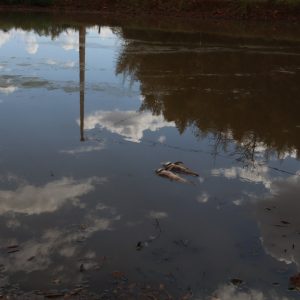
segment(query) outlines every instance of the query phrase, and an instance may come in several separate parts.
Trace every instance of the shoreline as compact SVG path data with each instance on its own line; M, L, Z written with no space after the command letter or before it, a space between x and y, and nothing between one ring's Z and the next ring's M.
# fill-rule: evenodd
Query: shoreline
M160 6L158 5L149 4L151 1L144 1L148 4L141 5L134 5L119 3L118 0L110 1L109 4L104 0L96 1L91 0L87 1L81 0L54 0L53 4L47 6L25 5L16 5L0 4L0 12L7 12L30 13L38 12L49 13L68 13L76 14L81 13L85 14L113 16L124 18L146 17L150 18L153 17L161 19L168 18L175 18L182 21L197 20L228 21L247 21L245 22L261 21L269 23L284 21L293 24L300 24L300 4L296 5L261 3L254 3L250 4L245 0L240 3L236 1L212 0L214 1L204 0L187 1L187 3L192 2L192 4L188 4L184 7L178 8L175 4L172 8L169 3Z
M223 37L225 42L232 41L242 44L245 38L252 43L267 44L295 45L300 45L300 27L298 24L280 21L274 22L234 20L198 19L191 19L175 17L169 17L159 18L152 16L137 16L133 18L127 15L112 13L91 13L63 11L57 12L57 10L40 10L38 11L29 9L24 12L24 10L14 10L0 11L0 26L5 30L9 30L13 28L18 28L26 30L33 30L38 27L41 30L46 30L52 24L59 26L72 26L75 28L81 26L103 26L133 28L139 30L150 30L183 33L206 35Z

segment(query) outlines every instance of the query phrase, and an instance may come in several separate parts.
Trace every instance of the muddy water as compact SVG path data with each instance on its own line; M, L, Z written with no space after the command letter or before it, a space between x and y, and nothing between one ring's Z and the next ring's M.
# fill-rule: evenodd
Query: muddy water
M44 26L18 22L17 26L2 26L0 33L0 255L0 294L60 296L69 294L110 299L297 299L300 295L290 286L289 278L298 273L300 260L300 223L299 219L300 169L299 155L300 143L299 93L300 89L300 44L263 39L231 38L197 32L183 33L121 27L49 24ZM180 176L188 180L187 184L172 182L154 173L166 161L181 161L198 173L199 177Z

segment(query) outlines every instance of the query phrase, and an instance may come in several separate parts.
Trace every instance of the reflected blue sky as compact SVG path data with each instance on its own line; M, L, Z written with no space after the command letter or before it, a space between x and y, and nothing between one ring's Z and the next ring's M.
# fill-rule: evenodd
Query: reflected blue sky
M269 144L259 141L250 149L247 134L243 140L236 137L229 125L219 130L211 126L205 130L190 117L200 109L191 99L203 99L202 91L216 79L210 79L206 82L194 81L197 76L210 78L213 73L207 65L195 64L193 77L185 68L178 69L167 62L166 50L182 55L187 61L195 51L195 43L182 41L182 32L172 43L149 34L150 42L143 40L146 35L125 38L126 28L86 27L84 126L85 142L80 142L79 31L70 28L53 38L19 29L0 31L0 213L2 251L0 255L0 263L5 269L1 274L1 287L18 282L22 290L71 288L89 279L90 289L98 293L111 285L111 271L122 270L131 281L164 283L175 295L182 295L190 288L197 299L294 299L299 295L287 290L289 278L299 271L298 242L297 199L299 192L300 165L297 155L296 143L292 134L283 152L275 153L282 136L263 132L270 140ZM154 171L167 161L182 161L201 175L190 185L177 184L156 176ZM198 53L210 53L215 59L240 45L224 45L216 41L214 46L204 44ZM225 72L237 74L235 68L242 68L246 78L253 66L238 56L238 63ZM238 101L249 96L243 82L234 79L233 83L239 87L231 100ZM223 87L207 92L207 99L213 102L216 98L209 98L209 93L226 96L233 86L217 81ZM207 105L202 108L209 121L218 121L218 112ZM279 49L274 46L270 51L270 61L266 69L276 61ZM127 70L135 70L136 74L117 72L124 55ZM229 283L231 278L242 278L245 283L241 288ZM138 241L148 241L147 247L139 252L135 251ZM299 59L290 56L294 70L300 70ZM260 79L253 81L253 90L262 92ZM18 252L8 254L7 247L16 244ZM150 59L160 57L161 65L155 67ZM158 239L155 224L159 221L162 231ZM80 274L79 267L82 262L88 273ZM278 67L283 67L287 54L283 54ZM294 78L288 88L298 90ZM183 119L189 125L182 131L180 125ZM253 136L260 132L251 122ZM278 79L269 73L268 77L274 83ZM193 81L186 85L185 79L177 80L180 76ZM212 63L214 71L226 76ZM253 154L252 159L245 158L249 151ZM262 95L252 93L253 99ZM172 90L174 81L178 90ZM150 68L142 70L144 64ZM289 224L279 223L284 220Z

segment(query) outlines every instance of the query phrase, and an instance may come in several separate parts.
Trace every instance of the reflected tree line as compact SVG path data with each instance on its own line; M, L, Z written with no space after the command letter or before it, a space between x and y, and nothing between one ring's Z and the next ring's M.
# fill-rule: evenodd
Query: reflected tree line
M125 42L116 64L116 73L140 82L141 93L144 98L140 111L149 110L155 115L163 115L166 120L175 122L179 132L183 133L188 127L192 128L194 135L198 138L209 135L214 137L215 150L226 150L227 146L233 141L237 142L236 150L243 159L253 159L256 152L263 147L266 155L275 152L279 157L289 152L296 150L299 157L300 143L299 135L300 129L299 113L300 109L299 93L300 71L300 55L289 50L279 50L273 51L268 48L250 47L233 47L229 39L201 34L178 33L122 28L115 31ZM86 28L83 24L72 28L78 31L79 35L80 127L80 140L84 142L85 62ZM38 33L42 35L50 35L54 38L66 29L67 25L56 26L38 28Z
M167 121L174 121L180 133L184 132L187 128L191 126L196 137L206 136L213 134L216 148L225 148L233 140L237 142L236 150L245 159L253 159L256 152L264 148L266 155L275 152L279 157L289 152L296 150L299 156L300 144L300 122L299 115L300 107L299 94L300 70L300 56L292 52L282 53L265 48L235 47L226 43L222 48L215 47L220 41L202 37L201 44L195 39L195 35L183 34L169 34L157 31L143 31L131 29L122 29L121 34L126 43L119 57L116 68L116 74L122 74L140 82L141 90L144 100L140 109L150 111L156 115L162 114Z

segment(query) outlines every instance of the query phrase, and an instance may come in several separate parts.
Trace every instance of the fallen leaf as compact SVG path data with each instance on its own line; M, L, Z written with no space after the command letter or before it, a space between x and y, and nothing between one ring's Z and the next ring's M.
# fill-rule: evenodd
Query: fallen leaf
M290 277L289 281L290 279L290 283L293 287L297 288L300 288L300 273L297 274L291 277Z
M112 276L116 279L120 279L126 276L125 275L123 272L119 271L114 271L113 273L112 271Z

